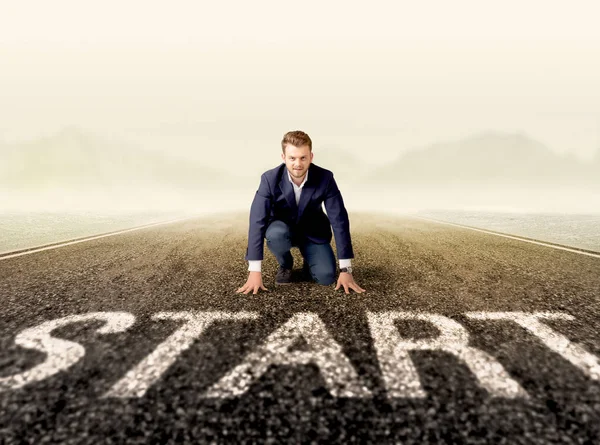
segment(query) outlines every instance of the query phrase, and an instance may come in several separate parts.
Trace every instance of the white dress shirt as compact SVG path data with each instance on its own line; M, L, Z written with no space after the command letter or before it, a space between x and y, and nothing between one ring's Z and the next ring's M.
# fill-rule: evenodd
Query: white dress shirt
M289 172L286 167L287 176L289 180L292 184L295 196L296 204L298 205L300 197L303 187L307 180L308 174L308 170L303 181L299 186L294 183ZM249 260L249 266L248 271L254 271L261 272L261 268L262 260ZM347 267L351 267L351 259L339 259L339 268Z

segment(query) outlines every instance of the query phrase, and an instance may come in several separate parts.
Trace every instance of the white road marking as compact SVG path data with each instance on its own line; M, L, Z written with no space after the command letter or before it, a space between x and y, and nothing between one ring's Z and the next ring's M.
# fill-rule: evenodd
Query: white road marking
M416 218L441 224L445 224L471 230L507 238L521 241L543 246L579 254L593 257L600 258L600 254L596 253L579 250L572 248L565 247L539 241L531 240L521 237L499 233L487 230L450 222L443 221L414 215L409 216Z
M517 398L528 398L527 392L515 381L511 378L500 363L487 353L469 345L469 335L467 330L457 322L445 316L429 313L388 311L390 312L366 312L389 398L421 398L426 396L420 382L419 376L408 351L421 350L436 350L448 352L463 360L475 375L482 386L494 397ZM415 320L423 320L431 323L441 332L437 338L427 339L403 339L394 324L396 319Z
M431 313L386 311L387 312L366 312L388 397L421 398L426 396L409 352L419 350L433 350L451 353L465 362L480 384L493 397L516 398L528 398L527 394L519 384L509 376L501 364L485 352L469 345L469 333L464 327L449 317ZM361 382L353 366L338 343L333 339L316 313L295 313L287 322L270 334L264 343L247 355L243 362L210 387L202 397L227 398L239 396L272 365L317 365L331 394L335 397L371 397L371 392ZM74 323L99 320L106 323L95 332L102 334L124 332L134 324L136 318L128 312L94 312L86 314L73 315L45 322L37 326L25 329L15 337L15 344L47 354L44 362L20 373L0 378L0 392L19 388L47 378L67 369L79 361L86 354L82 344L50 336L53 330ZM185 323L121 378L103 397L131 398L144 396L149 387L154 384L182 353L192 345L211 323L220 320L238 320L257 319L260 314L253 312L186 312L159 312L152 317L156 320L181 320ZM600 360L582 347L539 321L545 319L574 320L571 315L558 312L466 312L468 318L480 320L509 320L515 322L540 339L542 343L581 370L592 379L600 381ZM436 327L441 335L428 339L415 339L403 338L394 323L398 319L427 321ZM290 350L298 339L304 339L308 347L304 350Z
M49 250L75 244L89 241L106 237L113 236L138 230L140 230L151 227L161 225L182 221L189 219L197 218L197 216L192 216L166 221L158 222L132 228L110 233L88 237L72 241L62 242L63 243L47 246L34 247L28 250L12 254L8 253L7 255L1 254L0 261L12 258L47 250Z
M238 312L234 313L222 312L160 312L151 317L156 320L184 320L185 323L136 366L127 372L125 376L121 379L106 393L102 397L116 397L125 398L142 397L146 392L176 360L181 353L190 347L212 322L219 320L235 320L254 319L258 317L258 313L248 312Z
M285 324L269 335L265 343L247 356L243 362L222 378L207 391L204 397L213 398L227 398L239 396L248 390L252 382L266 372L271 365L288 364L297 365L316 364L319 368L328 389L334 397L371 397L370 390L360 383L356 372L340 346L330 335L316 313L296 313ZM290 351L291 347L299 338L303 338L308 345L308 351Z
M471 318L482 320L509 320L518 324L537 337L550 349L558 354L581 370L589 377L595 380L600 380L600 362L597 357L591 354L578 344L572 342L567 338L539 321L539 319L553 319L572 320L575 318L568 314L556 312L539 312L535 313L513 312L469 312L464 315Z
M23 330L15 337L15 343L23 348L34 349L47 354L46 361L22 373L0 378L0 391L17 389L31 383L40 381L68 368L78 362L85 354L84 346L71 341L55 338L50 335L53 330L72 323L94 320L104 321L105 325L97 330L97 334L105 334L122 332L128 329L134 322L135 318L132 314L125 312L95 312L79 315L73 315L45 322L40 325Z

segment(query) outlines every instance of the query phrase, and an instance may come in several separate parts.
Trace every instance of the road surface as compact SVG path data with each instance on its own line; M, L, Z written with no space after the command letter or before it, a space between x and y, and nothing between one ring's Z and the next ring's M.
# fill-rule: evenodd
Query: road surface
M274 286L277 263L266 247L262 278L269 291L245 295L235 292L246 280L247 213L221 214L210 217L192 218L0 259L0 443L118 443L288 442L472 443L600 443L600 257L421 219L370 213L350 213L356 280L367 292L360 294L302 281L289 286ZM298 249L292 250L298 280L302 263Z

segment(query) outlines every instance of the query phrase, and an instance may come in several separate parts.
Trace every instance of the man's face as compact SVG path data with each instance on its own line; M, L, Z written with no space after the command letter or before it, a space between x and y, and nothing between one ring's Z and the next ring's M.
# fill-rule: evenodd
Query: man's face
M282 152L282 158L285 163L288 170L293 179L302 179L307 172L310 164L313 158L313 154L310 150L308 145L304 145L299 147L289 144L286 145L285 154Z

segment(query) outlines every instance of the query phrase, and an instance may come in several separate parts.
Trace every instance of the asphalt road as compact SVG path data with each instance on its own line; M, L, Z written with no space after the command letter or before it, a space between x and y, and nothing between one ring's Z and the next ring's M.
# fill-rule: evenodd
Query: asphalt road
M247 212L175 222L0 260L0 443L180 443L231 442L528 443L600 443L600 258L409 217L350 213L356 282L367 291L359 295L308 282L275 287L276 260L265 247L262 277L269 291L246 295L235 293L247 278L246 248ZM300 278L301 256L294 248L295 276Z

